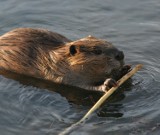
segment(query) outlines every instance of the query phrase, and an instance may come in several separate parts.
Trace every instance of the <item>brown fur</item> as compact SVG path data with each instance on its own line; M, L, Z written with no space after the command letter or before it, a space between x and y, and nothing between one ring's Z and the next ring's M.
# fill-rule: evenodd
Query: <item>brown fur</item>
M28 75L33 77L40 78L52 81L57 83L61 83L75 86L87 89L94 90L99 90L105 80L109 78L114 78L114 73L118 73L124 64L123 60L116 60L115 57L119 51L119 50L110 43L106 41L101 40L91 36L78 40L73 42L65 37L59 34L42 29L20 28L9 32L5 34L0 37L0 68L21 74Z

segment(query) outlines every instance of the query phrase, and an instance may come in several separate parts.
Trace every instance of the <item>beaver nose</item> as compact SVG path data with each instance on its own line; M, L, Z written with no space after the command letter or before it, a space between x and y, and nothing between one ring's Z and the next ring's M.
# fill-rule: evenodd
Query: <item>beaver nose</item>
M119 51L115 57L117 60L123 60L124 58L124 53L121 51Z

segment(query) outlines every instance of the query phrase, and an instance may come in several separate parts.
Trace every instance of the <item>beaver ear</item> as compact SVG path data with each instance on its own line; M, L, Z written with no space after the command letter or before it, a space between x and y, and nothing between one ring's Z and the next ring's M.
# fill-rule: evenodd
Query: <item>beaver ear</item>
M71 45L69 49L69 51L71 55L75 55L77 53L77 49L75 45Z

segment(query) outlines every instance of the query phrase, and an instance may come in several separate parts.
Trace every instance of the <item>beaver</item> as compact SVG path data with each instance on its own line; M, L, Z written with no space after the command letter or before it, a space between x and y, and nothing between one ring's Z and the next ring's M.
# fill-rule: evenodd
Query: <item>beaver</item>
M128 72L131 66L124 65L124 56L123 52L119 50L113 45L110 42L91 36L86 37L75 41L71 41L71 40L58 33L49 31L45 29L23 28L17 28L1 36L0 37L0 69L4 69L10 71L20 74L34 77L51 81L55 83L70 85L82 88L88 90L94 90L103 91L108 89L108 88L116 85L116 80Z

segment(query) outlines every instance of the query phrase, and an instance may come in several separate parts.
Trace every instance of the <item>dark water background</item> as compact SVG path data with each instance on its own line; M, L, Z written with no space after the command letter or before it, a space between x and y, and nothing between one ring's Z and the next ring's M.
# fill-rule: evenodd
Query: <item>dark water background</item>
M102 134L113 135L160 135L160 0L67 0L0 0L0 35L14 28L21 27L36 27L45 28L60 33L73 40L81 38L89 35L93 35L99 38L106 39L125 52L126 63L129 63L133 65L140 63L144 64L144 69L134 76L130 85L123 86L121 94L114 95L112 100L108 102L100 109L95 113L91 117L85 124L70 134L75 135L98 135ZM56 135L72 124L79 120L87 111L91 107L90 100L90 93L85 93L73 94L76 89L49 85L39 82L30 78L20 77L19 81L9 74L0 75L0 135ZM57 90L59 89L63 91L61 94L48 89ZM41 87L34 87L36 83L43 86Z

